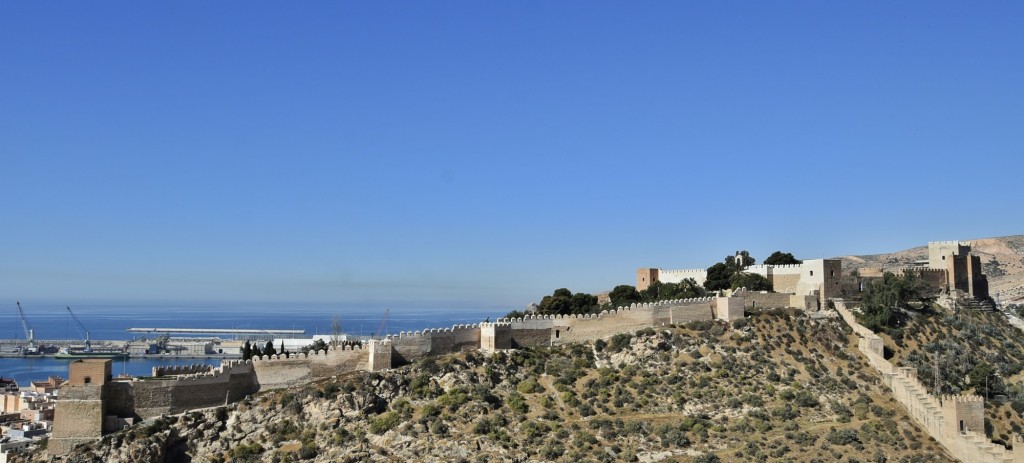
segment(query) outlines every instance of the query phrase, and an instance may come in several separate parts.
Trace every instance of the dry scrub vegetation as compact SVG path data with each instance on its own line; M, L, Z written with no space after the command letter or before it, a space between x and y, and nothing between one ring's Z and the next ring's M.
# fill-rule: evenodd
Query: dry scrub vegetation
M920 379L932 394L975 394L987 397L986 408L986 432L994 441L1006 443L1011 442L1011 436L1021 433L1024 425L1021 415L1024 410L1024 340L1019 330L1008 324L1006 316L999 312L963 310L954 312L941 311L916 314L908 318L901 329L889 329L883 336L894 364L916 368Z
M924 434L886 393L878 377L859 356L846 326L836 319L814 320L797 311L768 311L732 323L700 322L624 334L596 343L485 354L475 352L432 358L389 372L351 374L296 390L264 393L229 407L165 418L108 437L65 461L290 462L294 461L559 462L663 461L672 462L756 461L849 462L907 462L946 461L940 446Z

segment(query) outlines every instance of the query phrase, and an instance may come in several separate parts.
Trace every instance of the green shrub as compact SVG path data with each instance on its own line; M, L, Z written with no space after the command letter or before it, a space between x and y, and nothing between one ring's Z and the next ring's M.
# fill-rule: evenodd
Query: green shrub
M536 379L531 377L519 383L516 388L519 393L526 394L537 393L544 392L544 388Z
M719 457L713 454L707 453L700 455L694 459L694 463L718 463L721 461Z
M524 414L528 411L528 407L522 395L516 392L512 392L508 397L506 401L506 405L515 412L520 414Z
M624 348L628 347L632 338L632 335L624 333L613 336L609 345L606 349L611 353L621 352Z
M432 421L429 427L430 432L436 435L443 436L447 435L448 431L448 426L441 419L437 419Z
M264 448L259 444L255 442L251 442L246 444L240 444L231 449L230 454L232 458L245 460L246 459L253 459L253 457L257 457L263 454Z
M461 388L455 388L438 397L436 401L439 406L446 408L451 411L455 411L469 400L468 395Z
M860 440L857 431L853 429L845 429L837 430L833 428L826 437L826 440L830 443L836 445L846 445L860 443Z
M313 459L317 457L319 453L318 449L313 442L304 442L298 452L299 459L306 460Z
M819 405L819 403L815 396L808 390L802 390L795 394L795 400L796 404L802 407L815 407Z
M369 429L372 434L382 434L394 428L399 422L399 416L396 412L389 411L377 416L370 420L370 424Z

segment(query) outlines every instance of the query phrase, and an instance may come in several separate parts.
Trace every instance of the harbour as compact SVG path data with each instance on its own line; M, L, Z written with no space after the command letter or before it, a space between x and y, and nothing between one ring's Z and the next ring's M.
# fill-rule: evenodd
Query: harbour
M251 306L243 304L218 304L185 306L123 305L85 305L70 307L80 320L75 322L66 305L21 301L26 323L32 331L32 344L38 353L25 355L25 349L29 344L25 328L15 305L0 314L0 378L15 378L21 386L53 376L66 377L69 359L56 358L61 349L80 352L86 348L86 335L78 324L88 329L89 346L96 352L127 352L127 358L114 359L114 375L149 376L153 367L199 364L219 365L221 361L239 359L245 341L262 344L272 340L279 349L283 340L288 351L295 352L315 339L363 340L390 334L496 319L506 311L497 309L483 310L442 308L404 307L393 309L339 308L322 305L270 306ZM389 310L395 317L385 318Z

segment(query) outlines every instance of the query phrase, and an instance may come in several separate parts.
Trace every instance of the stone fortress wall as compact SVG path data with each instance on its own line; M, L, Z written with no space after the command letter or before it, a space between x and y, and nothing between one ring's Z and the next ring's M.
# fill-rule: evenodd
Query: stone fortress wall
M250 363L239 361L224 361L221 366L204 372L188 373L166 378L170 379L122 381L112 381L108 386L106 405L107 414L121 418L149 418L166 414L175 414L193 409L217 406L237 401L258 390L254 380L253 367Z
M885 384L891 389L893 396L908 412L922 429L947 449L953 457L965 462L990 463L1024 463L1024 441L1017 439L1015 450L1006 450L1004 446L991 443L984 433L984 398L974 395L932 396L917 378L916 369L896 367L884 358L883 340L873 332L858 323L843 301L836 299L835 306L840 315L859 337L858 347L875 369L881 373Z
M180 365L158 366L152 368L152 377L174 376L183 375L208 373L213 371L214 367L208 364L193 364L191 365Z
M193 365L155 369L153 379L115 380L110 379L110 361L72 362L70 369L71 385L58 403L55 419L61 430L55 437L57 453L68 453L76 444L92 440L135 420L228 404L258 391L294 387L348 372L381 370L396 367L425 357L473 350L492 351L517 347L552 346L599 339L647 328L698 321L742 319L745 304L740 297L705 297L637 304L595 314L550 316L534 315L521 318L395 334L359 345L335 347L303 354L265 356L246 361L224 361L219 369Z
M369 370L369 351L367 346L353 345L329 346L327 350L311 351L307 354L295 353L288 355L279 355L254 357L251 361L255 381L260 389L271 389L298 386L319 378L324 378L336 375L340 372L364 370Z

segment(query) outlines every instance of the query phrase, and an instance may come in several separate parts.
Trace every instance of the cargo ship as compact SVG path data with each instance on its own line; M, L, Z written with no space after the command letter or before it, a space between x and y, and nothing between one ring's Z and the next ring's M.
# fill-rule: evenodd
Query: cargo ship
M54 358L59 359L71 359L94 358L125 359L129 357L128 352L118 351L100 351L88 349L89 350L71 350L67 348L62 348L58 353L54 355Z

